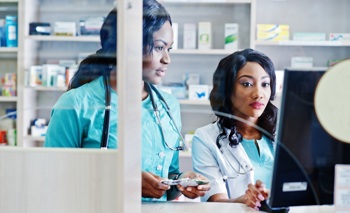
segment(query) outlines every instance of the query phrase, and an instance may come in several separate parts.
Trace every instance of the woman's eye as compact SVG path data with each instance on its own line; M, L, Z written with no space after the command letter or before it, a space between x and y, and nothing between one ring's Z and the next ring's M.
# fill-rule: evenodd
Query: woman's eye
M163 51L164 47L162 46L155 46L155 50L159 51Z
M262 86L265 87L269 87L270 85L270 83L263 83Z
M241 84L245 87L249 87L253 86L252 83L248 82L244 82Z

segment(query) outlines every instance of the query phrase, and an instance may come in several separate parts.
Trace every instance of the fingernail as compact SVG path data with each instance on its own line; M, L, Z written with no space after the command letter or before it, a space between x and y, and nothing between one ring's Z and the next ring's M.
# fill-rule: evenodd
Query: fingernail
M202 188L202 186L198 186L197 189L201 190Z
M189 187L188 186L187 191L192 191L192 189L193 188Z
M178 187L178 190L182 192L184 190L183 187Z
M261 207L261 205L259 201L257 201L255 205L259 207Z
M260 194L259 193L258 198L262 201L266 199Z

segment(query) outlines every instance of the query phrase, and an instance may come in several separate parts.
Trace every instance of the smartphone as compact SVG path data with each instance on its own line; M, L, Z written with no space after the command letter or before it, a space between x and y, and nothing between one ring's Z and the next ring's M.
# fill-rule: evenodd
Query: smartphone
M162 180L161 183L169 185L177 185L179 184L183 186L183 187L194 186L207 184L210 182L206 180L197 179L183 178L182 179L174 180L169 179L165 180Z

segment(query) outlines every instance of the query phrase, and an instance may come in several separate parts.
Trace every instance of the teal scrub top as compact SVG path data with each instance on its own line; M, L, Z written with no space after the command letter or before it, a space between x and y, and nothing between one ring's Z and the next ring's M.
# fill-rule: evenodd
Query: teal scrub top
M264 182L266 186L266 188L271 189L272 175L273 168L274 164L274 146L270 139L268 139L264 134L261 139L257 141L259 148L260 151L258 151L257 147L254 141L255 140L248 140L243 138L242 142L241 143L249 158L251 162L254 169L255 177L255 181L258 179Z
M77 88L64 93L55 104L51 113L51 117L45 139L44 147L91 148L100 148L101 137L104 117L105 99L105 94L103 78L99 77L93 81ZM179 173L179 152L171 150L165 145L160 128L156 120L151 101L149 95L142 103L142 171L150 172L166 179L170 173ZM160 91L163 97L166 101L169 107L175 123L171 120L166 111L164 105L153 90L153 94L161 120L161 124L164 132L166 142L172 147L179 146L179 136L174 125L176 124L180 132L181 126L180 105L175 97L167 93ZM111 111L109 141L109 148L118 148L117 125L117 120L118 116L117 103L118 96L114 90L112 90L111 103ZM166 193L163 197L159 199L142 198L143 201L163 201L167 200ZM132 146L134 144L126 144Z

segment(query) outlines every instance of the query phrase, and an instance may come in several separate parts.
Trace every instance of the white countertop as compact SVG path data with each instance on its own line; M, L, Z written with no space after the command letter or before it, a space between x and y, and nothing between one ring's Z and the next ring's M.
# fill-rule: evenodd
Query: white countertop
M244 212L251 213L253 212L257 213L257 211L247 207L243 204L235 203L213 203L209 202L205 203L195 202L151 202L147 203L145 201L142 205L142 213L202 213L223 213ZM323 205L321 206L304 206L290 207L289 213L330 213L335 212L335 206Z

